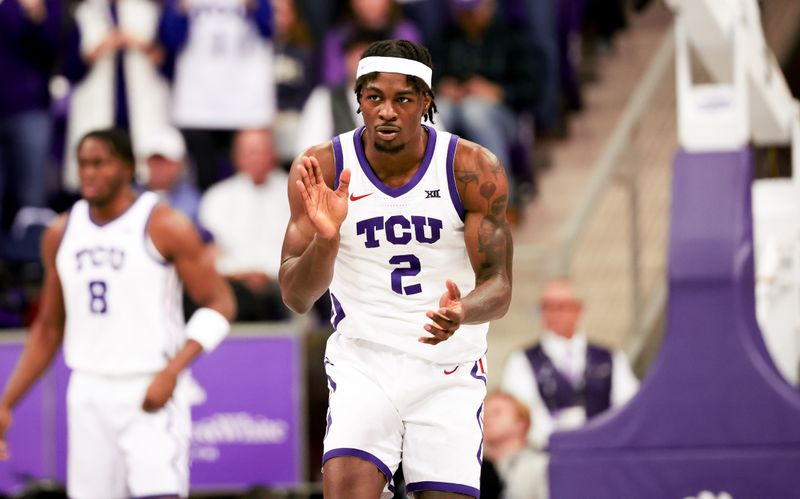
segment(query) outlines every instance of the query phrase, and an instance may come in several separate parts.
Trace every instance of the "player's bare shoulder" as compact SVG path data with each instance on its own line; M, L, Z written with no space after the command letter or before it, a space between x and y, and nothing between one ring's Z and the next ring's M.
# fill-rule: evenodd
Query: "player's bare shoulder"
M504 216L508 200L508 183L505 170L495 154L488 149L471 141L459 139L454 159L454 174L459 194L466 211L479 211L498 216Z
M335 181L336 171L335 158L332 141L328 141L323 143L309 147L298 156L293 163L290 175L290 180L300 179L297 169L301 163L302 165L303 158L315 158L319 165L327 185L332 187Z
M66 231L68 225L69 213L62 213L55 218L47 227L42 236L41 246L42 256L47 262L54 262L56 254Z
M154 207L147 226L148 234L159 253L168 260L172 259L176 253L189 245L193 245L199 242L199 236L191 220L183 213L163 203L158 203Z

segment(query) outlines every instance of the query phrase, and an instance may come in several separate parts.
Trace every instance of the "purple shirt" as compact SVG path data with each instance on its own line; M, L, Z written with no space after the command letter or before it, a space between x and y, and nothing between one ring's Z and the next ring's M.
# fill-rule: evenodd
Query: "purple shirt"
M45 109L49 107L50 99L48 86L50 73L58 54L62 20L62 0L43 0L48 14L40 25L31 22L17 0L5 0L0 3L0 75L3 75L3 83L0 87L0 118L4 118L15 114L34 109Z
M322 49L322 83L332 87L346 83L346 76L345 57L342 45L345 33L347 28L343 25L334 29L328 33L324 41ZM402 39L417 43L421 42L421 36L418 30L414 24L408 21L400 21L392 32L392 38L398 40Z

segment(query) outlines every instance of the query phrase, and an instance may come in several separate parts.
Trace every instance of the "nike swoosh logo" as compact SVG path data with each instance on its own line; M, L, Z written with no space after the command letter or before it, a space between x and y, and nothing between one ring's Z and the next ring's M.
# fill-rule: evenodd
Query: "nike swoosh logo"
M363 195L357 196L351 193L350 196L350 201L356 201L366 197L374 193L372 192L368 193Z
M457 365L456 367L449 371L446 370L446 369L443 371L445 375L449 375L454 373L458 368L459 366Z

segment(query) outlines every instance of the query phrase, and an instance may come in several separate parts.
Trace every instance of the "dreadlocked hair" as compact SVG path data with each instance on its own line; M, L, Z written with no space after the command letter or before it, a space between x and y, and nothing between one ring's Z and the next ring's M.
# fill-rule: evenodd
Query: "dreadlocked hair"
M429 52L424 46L405 40L382 40L371 43L361 56L362 59L371 56L404 58L419 62L433 68L432 58ZM431 104L424 115L424 120L434 124L433 116L437 111L433 91L423 80L416 76L406 75L407 81L417 93L423 96L429 95L431 99ZM364 85L369 82L376 80L378 72L372 72L361 76L357 79L354 90L359 103Z

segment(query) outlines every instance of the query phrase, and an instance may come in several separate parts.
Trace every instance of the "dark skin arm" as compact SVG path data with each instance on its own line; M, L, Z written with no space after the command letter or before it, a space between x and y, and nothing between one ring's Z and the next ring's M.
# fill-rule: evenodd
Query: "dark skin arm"
M235 317L235 301L229 285L216 271L213 264L213 255L204 247L196 230L189 219L175 210L166 206L160 205L155 208L149 227L149 234L156 248L167 260L173 263L187 291L198 306L214 309L230 321ZM202 347L197 341L189 339L163 370L156 375L148 389L142 405L143 409L150 412L156 411L165 405L172 395L179 375L203 351Z
M66 216L62 215L49 226L42 237L41 252L44 269L44 281L41 308L31 328L22 354L14 370L7 383L0 402L0 459L7 459L9 455L5 439L5 433L13 421L12 410L49 366L63 339L65 320L64 305L61 284L55 266L56 253L66 226Z
M307 149L294 163L290 173L288 192L291 214L284 240L279 278L283 300L289 308L298 313L305 313L328 288L332 279L334 264L339 246L339 229L347 214L347 199L350 174L348 170L342 172L338 189L332 190L335 173L335 167L331 143Z
M458 189L465 212L465 244L475 276L475 288L463 298L455 282L447 281L445 293L441 297L438 310L426 313L431 322L424 327L430 336L422 337L419 341L435 345L450 338L462 324L477 324L500 318L506 313L511 300L513 247L511 233L506 217L508 194L508 185L504 169L495 156L485 148L468 141L460 140L455 155L454 170Z

